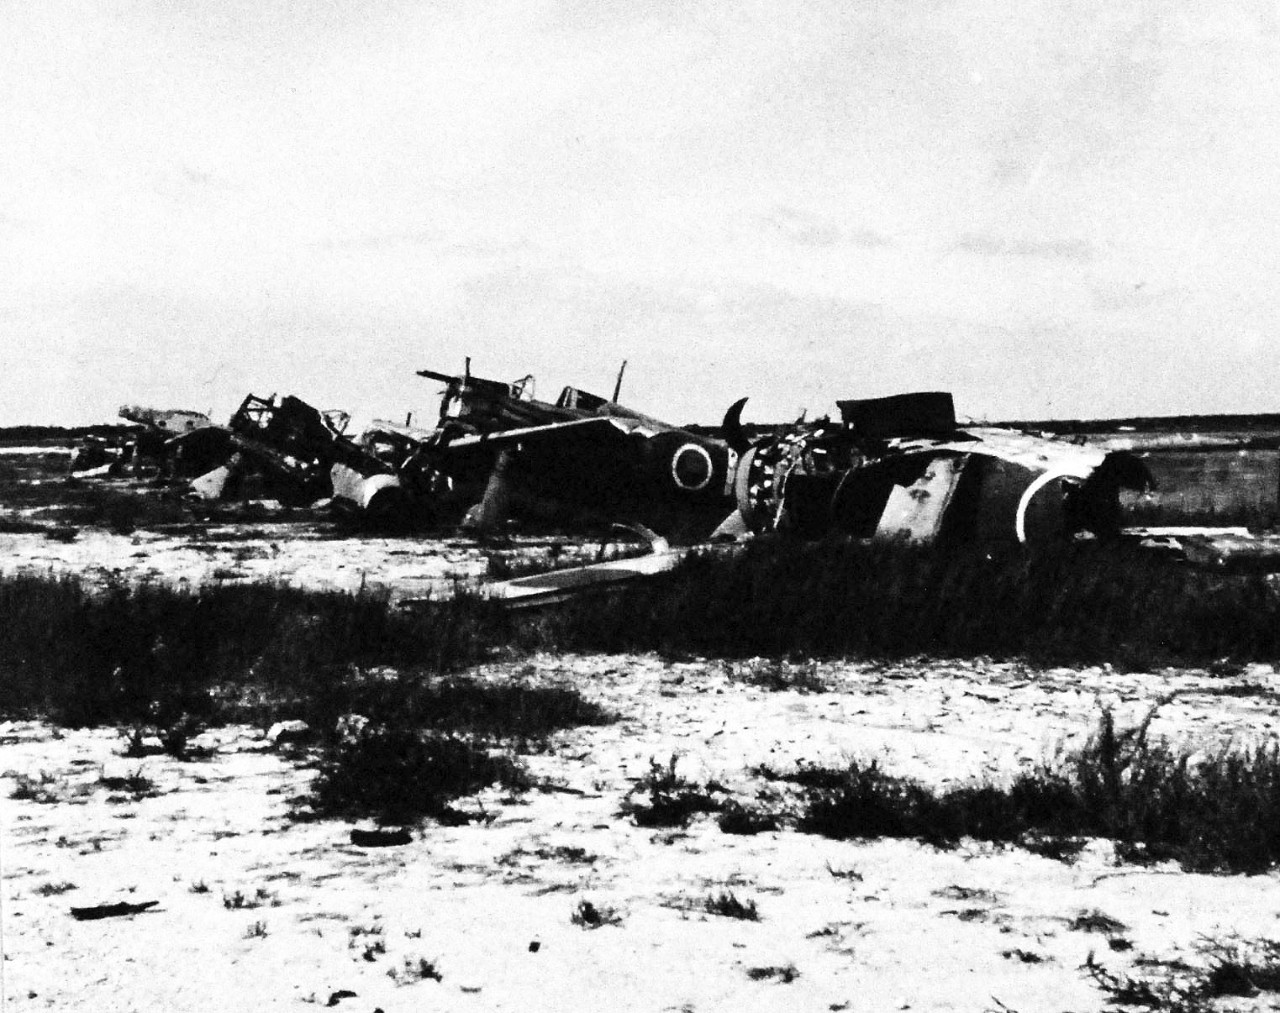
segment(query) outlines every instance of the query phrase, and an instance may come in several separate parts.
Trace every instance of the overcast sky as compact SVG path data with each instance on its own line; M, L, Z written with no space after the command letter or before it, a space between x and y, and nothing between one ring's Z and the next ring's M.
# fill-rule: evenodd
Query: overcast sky
M640 2L369 3L364 0L184 0L12 3L0 4L0 424L102 422L124 401L229 413L246 393L287 392L364 417L433 411L438 387L413 375L421 367L458 371L469 353L476 373L507 380L533 372L541 398L569 383L608 395L621 359L629 359L623 401L672 421L714 421L735 398L749 394L748 421L830 412L837 398L950 388L962 414L987 418L1280 411L1280 2L1153 0Z

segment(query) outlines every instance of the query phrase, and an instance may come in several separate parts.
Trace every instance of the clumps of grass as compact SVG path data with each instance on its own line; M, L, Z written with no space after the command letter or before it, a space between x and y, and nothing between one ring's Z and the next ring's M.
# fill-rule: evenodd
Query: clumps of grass
M392 723L464 733L485 738L536 742L561 729L585 725L601 725L614 721L617 717L569 686L541 686L524 681L496 682L457 676L440 677L422 671L394 672L348 670L332 677L318 690L314 710L336 713L360 713L375 723Z
M622 922L622 916L616 908L606 905L598 905L587 899L582 899L578 903L571 915L571 923L585 929L596 929L606 926L619 926Z
M764 809L746 807L731 799L722 806L717 822L719 828L722 832L735 835L754 835L778 830L780 826L779 820L776 814Z
M367 962L375 962L379 956L384 955L387 949L385 941L381 939L376 939L371 942L363 946L362 959Z
M721 804L715 799L709 786L699 786L676 773L677 756L673 754L665 766L651 757L649 772L638 781L621 806L621 814L630 817L637 826L655 828L686 827L695 814L717 812Z
M1280 994L1280 942L1273 940L1247 941L1234 937L1226 939L1211 939L1202 941L1200 949L1207 965L1203 987L1210 996L1255 996L1261 993Z
M196 716L183 713L169 714L169 723L165 725L135 723L120 732L126 743L122 755L131 758L140 758L160 753L182 760L206 758L210 753L207 749L192 748L190 740L204 730L204 722Z
M68 786L64 778L42 771L35 775L16 772L11 774L16 784L8 796L13 800L29 801L41 804L53 804L63 801Z
M1280 657L1280 592L1260 576L1230 576L1191 569L1123 544L1047 544L1030 548L971 543L927 546L831 540L813 545L776 539L757 542L732 559L694 556L664 580L577 600L523 628L526 639L544 646L612 652L648 650L730 658L972 656L1027 659L1043 664L1115 664L1144 670L1174 663L1203 664L1227 655L1240 660L1272 661Z
M443 982L443 976L434 961L419 957L417 958L406 958L400 971L390 967L387 974L398 984L410 984L426 980Z
M771 980L788 985L799 977L800 973L793 963L786 965L752 967L747 969L747 976L754 981L764 981Z
M1280 747L1273 745L1197 758L1148 741L1147 730L1152 714L1134 728L1118 731L1108 710L1087 745L1058 765L1020 774L1008 786L970 785L937 792L920 783L886 774L875 762L835 771L805 768L793 775L798 783L809 786L798 828L833 838L905 837L948 848L964 837L1003 843L1042 842L1046 834L1058 840L1098 837L1116 840L1118 857L1131 861L1175 860L1190 871L1263 872L1280 861Z
M557 861L571 864L594 865L598 860L598 856L581 847L564 845L547 848L538 848L531 851L519 847L500 856L496 860L499 865L509 866L517 864L521 858L530 857L548 861Z
M707 913L721 917L750 921L759 921L760 919L756 903L752 900L742 902L730 891L723 891L718 894L709 895L703 902L702 907Z
M369 926L352 926L349 930L348 949L361 949L361 959L367 962L376 962L377 958L387 953L387 947L383 935L384 930L381 924L375 923Z
M150 528L189 521L192 514L179 500L147 493L111 489L91 485L85 487L72 504L61 507L58 512L60 520L79 525L104 528L114 533L124 535L132 533L140 528Z
M309 801L316 815L350 818L373 817L383 824L409 825L426 817L439 817L450 813L449 802L496 784L512 791L525 791L532 783L526 771L512 756L450 733L422 732L412 727L370 727L355 739L332 747L321 761Z
M351 817L371 816L384 824L410 824L428 816L443 821L458 817L448 803L495 784L514 792L527 790L533 783L514 751L532 748L552 732L575 725L608 723L616 717L569 687L490 682L473 679L354 670L335 677L317 689L312 710L325 714L357 712L369 720L357 734L327 740L310 800L315 814Z
M1207 667L1208 674L1217 678L1230 679L1240 678L1245 674L1247 666L1234 658L1227 656L1213 660Z
M141 767L126 775L107 775L103 772L98 779L98 785L110 791L124 794L135 800L155 797L160 794L154 781L142 774Z
M246 929L244 937L247 939L254 939L265 938L269 935L265 921L258 920L254 922Z
M7 516L0 513L0 534L39 534L48 531L43 524L20 517Z
M1074 931L1101 933L1109 935L1123 932L1128 928L1125 924L1097 909L1082 911L1068 922L1068 927Z
M757 659L741 669L733 670L731 677L733 681L775 692L824 693L828 691L828 685L818 676L818 664L812 661L802 664L790 664L780 659L764 660Z
M1040 834L1033 831L1021 835L1018 843L1021 848L1049 859L1072 864L1089 843L1088 838L1048 834Z
M68 881L56 882L51 882L41 884L35 888L33 892L37 895L43 897L57 896L73 890L77 889L77 885Z
M482 659L503 639L503 619L496 605L466 595L407 614L395 611L378 595L308 592L273 584L216 585L190 590L112 580L97 588L75 577L19 575L0 576L0 716L45 717L70 726L123 724L171 730L183 722L252 721L264 724L287 717L333 717L352 710L349 671L388 666L437 673L452 672Z
M946 899L961 901L978 901L984 903L993 904L997 902L999 898L996 894L983 888L967 887L956 884L933 891L933 895Z
M204 880L199 880L192 883L189 888L189 892L198 895L210 893L210 888Z
M258 887L253 895L248 895L237 889L233 894L223 894L223 906L228 910L252 910L268 905L272 907L280 906L276 896L263 887Z
M1200 960L1197 967L1180 961L1166 962L1143 959L1142 964L1159 968L1154 975L1134 976L1113 972L1096 962L1091 954L1083 969L1116 1006L1139 1006L1168 1013L1207 1013L1221 1006L1217 1001L1226 998L1255 998L1263 994L1280 994L1280 942L1265 939L1249 941L1234 937L1204 939L1198 946Z

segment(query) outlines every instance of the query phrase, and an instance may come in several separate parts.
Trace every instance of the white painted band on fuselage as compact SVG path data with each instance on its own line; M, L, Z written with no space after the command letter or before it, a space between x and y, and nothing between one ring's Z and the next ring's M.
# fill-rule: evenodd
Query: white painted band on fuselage
M1019 501L1015 517L1015 533L1019 543L1025 543L1027 539L1025 527L1026 513L1032 499L1042 488L1051 482L1060 479L1078 477L1073 469L1058 469L1044 472L1035 479L1024 491Z

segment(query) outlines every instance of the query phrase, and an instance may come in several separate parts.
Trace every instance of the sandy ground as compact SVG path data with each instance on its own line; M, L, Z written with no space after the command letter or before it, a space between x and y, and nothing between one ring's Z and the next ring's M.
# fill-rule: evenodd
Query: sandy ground
M1080 968L1090 957L1119 971L1145 956L1194 960L1200 937L1276 935L1280 886L1275 877L1205 876L1115 864L1109 844L1095 842L1072 864L981 844L943 852L908 841L836 842L787 830L746 837L727 835L706 819L683 831L641 829L618 815L619 804L652 762L678 757L678 770L696 781L715 777L746 803L778 787L748 773L751 766L879 758L885 768L940 784L982 776L1006 777L1087 735L1104 703L1123 721L1139 719L1153 700L1175 693L1152 726L1156 734L1206 748L1273 737L1280 717L1280 675L1259 666L1228 682L1198 673L1119 674L1100 669L1034 671L996 664L818 665L827 693L769 692L742 679L751 666L712 662L668 663L653 657L545 657L481 670L481 676L569 683L623 715L616 725L562 732L551 751L527 758L531 770L562 788L511 799L492 793L480 799L489 820L461 828L425 826L406 847L363 850L349 844L349 824L291 822L287 813L312 776L304 755L276 752L257 728L208 732L213 758L197 762L122 759L120 739L110 730L60 732L36 723L0 727L7 797L17 774L44 775L57 802L4 801L4 992L12 1009L221 1010L320 1004L355 1010L989 1010L1097 1010L1105 998ZM160 902L142 915L88 922L72 920L69 907L120 900ZM759 922L714 916L698 908L708 895L726 890L758 906ZM153 780L160 794L142 798L101 786L99 779L135 773ZM571 920L581 900L617 914L619 924L584 930ZM1124 924L1108 933L1071 928L1075 916L1097 910Z
M939 784L1006 778L1083 740L1106 705L1126 724L1165 698L1151 731L1193 749L1273 740L1280 725L1280 675L1260 665L1227 680L1191 670L1125 675L1102 669L1041 671L1008 664L923 662L897 666L819 664L813 671L828 693L771 692L746 680L750 664L548 655L479 670L480 677L569 684L619 713L618 724L560 733L547 752L525 758L532 772L558 788L511 799L494 790L473 801L487 819L458 829L427 824L402 848L360 849L342 822L297 822L288 815L314 774L305 751L277 750L256 727L206 732L207 760L126 759L114 730L60 731L36 722L0 725L0 987L5 1009L200 1011L322 1006L353 1010L667 1011L1100 1010L1106 999L1081 966L1091 959L1122 973L1148 959L1197 961L1202 938L1280 936L1280 878L1201 875L1116 864L1110 844L1095 841L1070 865L1019 850L970 844L948 852L902 841L836 842L787 830L746 837L725 834L707 817L683 831L639 829L618 810L639 778L674 756L684 777L718 780L743 802L776 801L779 785L750 772L755 767L877 759L887 771ZM442 594L487 572L489 553L466 541L327 537L305 526L265 522L182 534L81 532L68 543L38 533L0 534L0 572L77 573L93 581L148 580L186 586L265 578L311 588L380 588L394 598ZM75 921L70 908L117 901L158 903L143 913L98 921ZM724 891L758 907L758 922L708 914L702 902ZM511 553L588 554L592 548L527 540ZM136 774L155 782L155 793L139 796L101 781ZM585 900L617 922L586 929L571 918ZM1116 921L1108 932L1072 927L1077 916L1097 911ZM43 801L9 797L23 777L43 783Z
M224 582L275 581L312 590L368 591L386 595L393 601L409 598L447 597L459 586L475 586L488 575L492 556L507 561L549 560L585 563L619 554L630 547L616 543L601 544L563 537L516 537L482 547L472 539L426 539L419 537L334 536L310 524L265 522L248 525L211 525L199 532L178 534L141 530L126 536L95 528L81 529L71 541L60 541L40 533L0 533L0 573L75 574L98 584L114 579L191 587Z

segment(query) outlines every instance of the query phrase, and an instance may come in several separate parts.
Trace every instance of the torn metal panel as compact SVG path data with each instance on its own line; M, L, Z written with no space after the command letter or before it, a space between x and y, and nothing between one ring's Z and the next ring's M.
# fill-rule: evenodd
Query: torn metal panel
M185 410L165 410L133 405L124 405L118 411L118 415L127 420L171 436L211 426L213 422L205 413Z
M350 504L364 514L390 517L404 514L406 506L400 480L397 476L386 473L367 475L345 464L336 463L331 467L330 476L334 498Z
M238 461L234 463L229 462L191 480L189 484L190 490L200 499L214 501L224 498L228 485L238 465Z
M898 437L910 434L945 434L956 430L956 419L952 395L948 392L918 392L878 398L837 401L843 423L861 438L870 439Z
M621 584L672 572L691 555L726 555L741 551L741 545L724 545L671 548L661 542L651 554L634 558L616 559L589 565L511 579L486 585L484 592L487 596L503 601L509 608L519 609L558 603L586 592L603 591Z
M964 457L949 457L941 456L931 460L921 476L909 485L894 485L891 489L875 531L875 537L883 539L901 539L915 542L936 540L942 533L947 512L958 487L967 461Z
M1183 536L1178 541L1183 557L1194 566L1225 573L1280 573L1280 536L1230 532L1215 532Z

